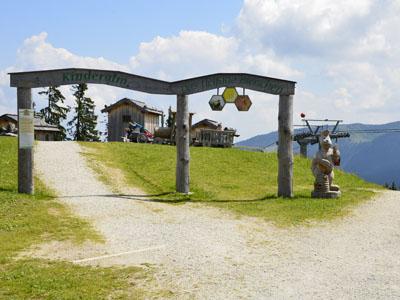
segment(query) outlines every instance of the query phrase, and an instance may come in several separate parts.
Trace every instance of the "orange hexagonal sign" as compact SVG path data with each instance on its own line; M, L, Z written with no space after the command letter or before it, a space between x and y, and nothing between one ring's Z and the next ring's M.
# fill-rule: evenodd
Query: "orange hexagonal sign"
M222 96L220 95L213 95L210 100L209 103L210 106L212 110L217 111L222 111L223 107L225 106L225 102Z
M235 104L239 112L240 111L248 111L252 104L251 100L250 100L249 96L245 95L240 95L236 97Z
M222 95L226 103L234 103L238 95L236 88L232 87L226 87Z

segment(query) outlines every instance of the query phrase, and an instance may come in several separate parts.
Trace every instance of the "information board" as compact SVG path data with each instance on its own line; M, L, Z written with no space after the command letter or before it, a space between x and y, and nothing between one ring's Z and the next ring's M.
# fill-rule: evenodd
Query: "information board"
M19 148L22 149L28 149L33 147L34 139L34 111L31 109L19 109L18 114L18 128L19 144Z

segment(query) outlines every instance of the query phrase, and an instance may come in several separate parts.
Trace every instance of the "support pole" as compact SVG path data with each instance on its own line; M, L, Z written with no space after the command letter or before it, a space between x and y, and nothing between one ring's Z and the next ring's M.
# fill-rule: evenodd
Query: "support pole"
M281 197L289 198L293 197L293 148L292 144L293 128L293 95L280 95L279 98L278 130L279 135L278 144L278 196Z
M176 191L182 193L188 194L190 190L189 189L189 165L190 161L189 138L189 123L188 100L188 95L177 95L177 102L176 125L176 147L177 151L176 174Z
M300 147L300 155L305 158L307 158L307 143L303 143L301 142L299 143Z
M17 90L18 114L18 193L34 194L33 169L33 141L34 127L33 120L30 122L24 122L22 125L22 119L20 113L20 109L27 109L32 110L32 103L31 90L30 88L18 87ZM33 119L35 117L32 115Z

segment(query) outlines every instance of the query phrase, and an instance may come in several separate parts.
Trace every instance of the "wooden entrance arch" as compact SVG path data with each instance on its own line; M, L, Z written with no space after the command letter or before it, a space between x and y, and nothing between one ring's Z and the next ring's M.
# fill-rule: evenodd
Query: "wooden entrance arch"
M293 150L292 146L293 124L293 96L295 92L295 82L251 74L237 73L220 73L171 82L163 81L118 71L76 68L63 69L10 73L10 87L17 87L17 92L19 127L18 139L19 143L18 156L18 192L23 193L33 194L34 190L33 175L33 119L31 88L67 85L85 83L102 84L154 94L177 95L177 113L176 117L177 133L176 191L182 193L189 193L189 165L190 161L189 144L189 128L188 95L224 87L238 87L271 94L279 95L278 130L279 134L278 145L278 196L287 197L293 197Z

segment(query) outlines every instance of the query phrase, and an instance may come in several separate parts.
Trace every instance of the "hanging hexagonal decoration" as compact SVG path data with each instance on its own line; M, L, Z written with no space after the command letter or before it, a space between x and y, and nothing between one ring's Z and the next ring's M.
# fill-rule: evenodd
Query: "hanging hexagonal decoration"
M238 95L236 88L232 87L226 87L222 95L226 103L234 103Z
M217 111L222 111L223 107L225 106L225 102L223 97L220 95L213 95L210 100L209 103L210 106L212 110Z
M239 112L240 111L248 111L252 104L251 100L250 100L249 96L245 95L240 95L236 97L235 104Z

